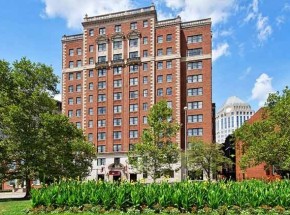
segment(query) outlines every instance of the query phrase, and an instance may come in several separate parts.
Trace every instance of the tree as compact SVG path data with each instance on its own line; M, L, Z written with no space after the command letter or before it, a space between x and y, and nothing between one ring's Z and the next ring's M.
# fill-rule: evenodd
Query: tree
M76 173L82 175L79 169L75 170L80 160L84 160L81 165L84 169L82 173L86 174L92 154L90 152L92 145L85 142L81 131L77 130L75 126L69 123L67 117L56 114L56 101L53 100L53 96L58 92L56 88L59 79L53 73L52 68L40 63L34 63L24 58L19 61L14 62L11 67L7 61L0 60L0 130L2 134L2 139L0 142L0 154L4 154L0 158L1 167L0 180L4 180L19 179L26 182L26 197L30 196L30 181L36 178L47 176L46 178L75 176ZM85 154L89 158L84 158Z
M193 138L189 140L189 148L187 151L187 158L188 168L197 171L201 171L205 173L208 180L209 181L211 181L212 174L216 174L219 168L220 168L224 165L229 165L232 163L230 159L224 156L224 154L222 150L221 149L222 145L219 144L207 143L202 140L198 138Z
M243 153L240 164L242 169L243 169L265 163L267 168L275 166L277 170L290 170L290 91L287 86L280 95L280 92L270 94L267 100L266 105L263 109L262 119L253 123L253 124L246 123L240 128L236 130L234 134L237 140L243 143L241 149Z
M167 102L162 100L154 105L150 110L148 117L148 122L149 128L143 130L140 143L136 144L133 151L130 151L128 154L130 164L139 171L144 173L144 172L151 176L154 181L162 175L166 175L168 171L172 171L172 164L176 164L179 160L179 156L180 152L178 145L171 140L176 134L179 128L178 124L170 120L172 116L172 109L167 107Z

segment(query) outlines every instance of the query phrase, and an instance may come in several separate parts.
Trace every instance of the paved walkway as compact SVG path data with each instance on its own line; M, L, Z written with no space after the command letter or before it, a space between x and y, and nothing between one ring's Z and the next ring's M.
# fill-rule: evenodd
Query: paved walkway
M1 191L0 196L0 200L3 199L9 199L18 198L22 198L26 195L25 194L24 192L12 192L2 193Z

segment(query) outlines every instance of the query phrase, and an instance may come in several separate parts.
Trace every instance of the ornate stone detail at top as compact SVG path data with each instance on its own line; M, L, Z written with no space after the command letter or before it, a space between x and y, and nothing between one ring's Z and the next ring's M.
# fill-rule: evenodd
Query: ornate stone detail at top
M105 35L99 35L96 40L97 43L102 42L108 42L109 40L109 38Z
M117 32L113 34L112 33L111 40L118 39L125 39L125 37L124 33L120 32Z
M141 37L141 35L140 31L136 30L134 30L130 31L127 35L128 40L129 39L135 37L139 37L137 38Z

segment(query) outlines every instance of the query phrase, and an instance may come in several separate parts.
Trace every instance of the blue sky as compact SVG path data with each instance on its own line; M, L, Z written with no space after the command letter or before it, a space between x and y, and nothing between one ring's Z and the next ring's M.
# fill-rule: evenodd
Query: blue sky
M255 110L264 103L268 93L279 90L290 84L290 0L165 0L153 0L158 10L159 20L179 16L185 21L211 17L213 22L213 100L219 108L229 96L235 95L250 103ZM140 1L126 0L14 0L7 1L0 0L0 58L11 62L25 56L33 61L45 63L52 66L57 75L61 76L61 37L65 34L73 34L82 32L80 22L86 13L91 16L139 7L151 5L152 1L144 0Z

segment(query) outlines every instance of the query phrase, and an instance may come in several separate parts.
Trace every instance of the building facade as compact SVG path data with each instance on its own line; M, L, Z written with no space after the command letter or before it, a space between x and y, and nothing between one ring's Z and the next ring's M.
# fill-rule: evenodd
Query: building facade
M216 118L216 142L219 143L224 143L227 137L233 133L235 129L236 129L242 126L244 122L250 118L255 112L252 110L250 105L239 98L235 96L231 96L233 97L229 97L219 110L217 111Z
M173 109L173 119L182 125L175 139L182 149L189 136L197 136L202 138L206 141L212 141L213 137L212 128L212 69L211 20L207 19L188 22L182 22L180 17L168 20L158 21L154 5L147 7L104 15L90 17L86 15L82 23L84 31L79 35L62 36L62 85L63 111L77 127L82 128L90 141L96 145L98 152L98 159L94 162L91 176L88 178L111 180L121 178L132 180L143 178L143 174L135 174L128 164L126 154L139 140L143 129L147 127L147 115L150 108L154 104L162 99L166 100L169 107ZM180 173L175 173L174 178L180 178ZM187 137L185 137L185 127L187 131Z

